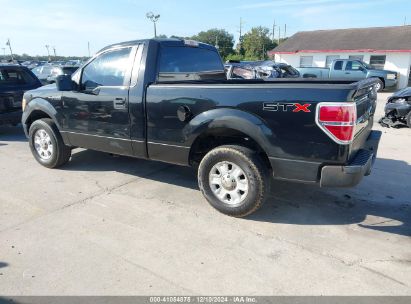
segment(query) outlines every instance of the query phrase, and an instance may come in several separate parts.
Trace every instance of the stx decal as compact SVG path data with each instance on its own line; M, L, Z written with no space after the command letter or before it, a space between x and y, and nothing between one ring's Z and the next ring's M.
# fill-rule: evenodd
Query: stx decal
M312 111L309 109L311 105L312 104L308 103L302 104L298 103L264 103L263 106L263 110L267 111L271 111L278 112L276 111L287 112L304 112L308 113Z

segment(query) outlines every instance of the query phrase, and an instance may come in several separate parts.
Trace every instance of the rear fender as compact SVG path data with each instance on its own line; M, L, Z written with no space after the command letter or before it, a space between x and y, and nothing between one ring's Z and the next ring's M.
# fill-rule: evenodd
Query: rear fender
M186 126L183 130L183 134L186 139L186 143L191 146L197 137L204 133L213 129L224 128L235 130L245 134L256 142L267 153L270 149L270 144L269 139L273 137L273 133L268 127L263 120L256 116L249 113L236 109L224 108L222 109L216 109L201 113L201 114L193 118Z

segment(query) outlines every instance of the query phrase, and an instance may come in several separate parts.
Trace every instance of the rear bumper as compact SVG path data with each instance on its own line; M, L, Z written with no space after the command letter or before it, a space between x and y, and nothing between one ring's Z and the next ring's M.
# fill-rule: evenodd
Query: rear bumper
M19 110L17 111L16 111L0 113L0 125L5 124L17 124L21 122L22 112L23 111Z
M359 150L349 164L341 166L323 166L321 170L320 187L352 187L358 184L364 176L370 175L377 153L378 147L382 132L378 131L372 131L367 140L363 149Z

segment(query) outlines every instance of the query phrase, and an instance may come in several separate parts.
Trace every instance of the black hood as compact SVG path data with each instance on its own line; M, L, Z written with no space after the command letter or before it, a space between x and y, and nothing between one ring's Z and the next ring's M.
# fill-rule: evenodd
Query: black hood
M390 98L391 100L391 98L406 97L410 97L411 95L411 87L407 87L407 88L402 89L393 94Z

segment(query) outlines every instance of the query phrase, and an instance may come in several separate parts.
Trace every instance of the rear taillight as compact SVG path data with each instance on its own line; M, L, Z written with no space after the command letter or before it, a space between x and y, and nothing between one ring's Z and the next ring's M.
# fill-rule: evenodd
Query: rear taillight
M316 116L316 122L319 127L332 139L336 142L340 144L348 144L352 142L354 136L354 132L356 120L356 103L320 103L317 105Z

